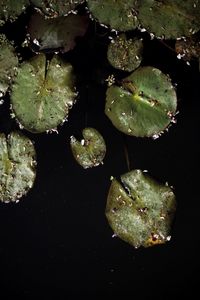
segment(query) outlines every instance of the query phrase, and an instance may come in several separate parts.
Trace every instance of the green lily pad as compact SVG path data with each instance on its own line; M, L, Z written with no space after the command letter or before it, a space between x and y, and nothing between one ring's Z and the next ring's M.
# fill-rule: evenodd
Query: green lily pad
M109 62L114 68L130 72L138 68L141 63L142 59L143 45L143 43L141 39L127 39L125 34L120 34L116 39L112 40L108 47L107 57Z
M16 20L19 15L27 8L29 4L29 0L1 0L0 3L0 26L4 24L7 20L12 21Z
M6 92L12 80L15 75L17 66L18 66L18 58L15 52L15 50L12 44L6 39L5 35L1 34L0 35L0 97L2 97Z
M25 62L20 66L12 88L11 99L12 110L20 124L30 131L36 133L44 132L48 130L53 130L67 118L69 110L73 105L76 95L74 85L74 79L72 65L64 61L56 55L48 62L44 54L40 54Z
M94 18L98 20L101 23L105 25L109 26L113 29L121 31L126 31L135 29L138 26L138 22L135 9L135 0L126 0L128 1L121 0L115 1L117 0L87 0L88 6L89 9Z
M4 133L0 133L0 201L8 203L9 202L16 202L30 190L33 186L36 174L36 155L35 151L34 146L30 139L21 134L16 132L13 132L6 137Z
M121 82L121 86L113 85L107 88L105 112L108 117L116 128L126 134L141 137L148 137L152 136L155 137L161 133L170 123L174 121L174 116L176 112L177 102L176 92L169 77L161 72L160 70L152 67L141 67L135 71Z
M151 33L158 37L162 37L168 39L175 39L184 36L189 36L196 32L200 29L200 2L197 0L192 1L172 0L167 0L163 1L159 0L140 0L139 3L138 14L138 18L142 26Z
M76 8L77 6L78 5L84 2L83 0L30 0L30 1L33 5L41 10L46 16L51 17L55 17L64 16L68 14Z
M82 139L80 143L74 136L71 137L70 144L73 155L77 162L84 168L89 168L97 166L102 163L106 153L106 147L105 142L102 136L96 129L92 128L84 128L82 132L84 139Z
M28 33L33 45L40 51L45 50L52 51L54 52L59 50L63 53L68 51L74 48L76 44L75 38L83 36L86 32L89 22L88 16L83 16L71 14L66 17L62 17L47 19L43 15L36 13L31 18L28 28Z
M136 248L141 246L146 247L152 246L158 244L162 244L170 240L170 229L174 216L176 205L175 196L172 190L169 186L163 185L158 183L148 176L143 174L142 170L134 170L121 176L122 185L115 179L112 180L108 195L106 209L106 216L111 227L116 235Z

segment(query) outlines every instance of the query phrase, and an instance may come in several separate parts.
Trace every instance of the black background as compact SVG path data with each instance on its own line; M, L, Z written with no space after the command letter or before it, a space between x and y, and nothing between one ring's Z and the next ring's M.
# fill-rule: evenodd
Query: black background
M157 40L150 40L147 34L143 35L145 47L142 65L149 65L159 68L170 75L174 84L177 83L178 109L177 122L166 133L156 140L143 138L125 137L115 129L104 114L105 93L106 87L104 81L113 71L119 79L127 74L114 71L106 60L106 51L110 33L91 21L87 34L83 39L79 40L76 49L62 56L74 64L79 94L78 101L70 113L69 121L59 128L59 134L40 134L36 135L23 131L28 136L35 141L38 163L36 180L33 189L17 204L0 204L0 299L7 299L19 297L23 299L36 299L40 296L50 299L66 299L75 296L93 296L93 300L99 297L114 296L133 299L138 296L142 299L168 299L184 295L193 297L199 285L199 253L200 244L199 221L199 177L198 173L200 148L199 143L199 95L200 82L197 62L191 62L191 67L176 58L176 54ZM178 205L170 243L146 249L136 249L117 238L112 238L113 233L108 224L104 213L111 175L117 177L128 171L124 151L125 143L128 149L131 164L131 168L147 169L152 177L163 183L167 181L174 187ZM78 137L85 126L92 126L99 130L104 137L107 145L107 154L103 166L87 170L82 169L74 160L69 145L69 138L72 134ZM24 38L24 27L30 14L23 16L14 24L7 24L2 30L7 33L8 39L13 39L24 60L34 54L28 49L23 49L19 46ZM0 129L6 133L18 127L9 117L9 95L6 96L5 102L0 108Z

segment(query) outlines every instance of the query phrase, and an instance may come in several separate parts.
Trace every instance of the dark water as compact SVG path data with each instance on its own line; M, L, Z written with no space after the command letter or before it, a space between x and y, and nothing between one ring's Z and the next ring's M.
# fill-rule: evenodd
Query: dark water
M74 296L93 296L93 299L106 296L118 296L130 299L140 296L140 299L169 299L176 296L188 295L193 296L199 284L199 246L200 242L199 225L199 160L200 150L199 141L200 81L197 63L192 62L190 67L177 59L175 54L158 41L150 41L147 35L144 35L145 47L143 65L149 65L160 68L164 73L168 73L177 85L178 107L177 124L157 140L127 137L126 142L130 158L131 168L147 169L154 178L161 182L167 181L174 186L178 205L175 222L172 231L172 239L168 244L147 249L136 250L118 238L112 238L112 232L106 221L104 213L107 194L110 183L110 176L117 176L128 171L124 153L124 139L121 133L116 130L104 114L105 93L106 87L103 81L114 71L105 60L109 33L91 21L86 37L78 41L76 49L62 56L73 63L78 80L79 100L70 113L69 121L59 128L59 134L44 134L34 135L24 131L25 134L35 141L38 159L37 178L33 189L18 204L0 205L0 299L13 299L19 297L26 299L36 299L40 296L50 299L70 299ZM105 139L108 148L104 166L85 171L74 161L69 146L70 135L80 136L80 132L86 125L94 127L100 131ZM16 23L5 27L8 37L15 40L17 46L24 40L24 25L28 19L28 13ZM0 108L0 129L7 132L18 127L9 117L9 96ZM30 57L34 54L29 50L18 48L24 60ZM118 78L125 75L117 71Z

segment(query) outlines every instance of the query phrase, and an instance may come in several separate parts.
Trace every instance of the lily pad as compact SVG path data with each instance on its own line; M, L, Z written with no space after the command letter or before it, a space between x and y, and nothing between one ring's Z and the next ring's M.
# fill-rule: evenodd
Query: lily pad
M167 0L163 1L159 0L140 0L139 3L138 14L138 18L142 26L151 33L158 37L162 37L168 39L175 39L184 36L189 36L196 32L200 29L200 2L197 0L186 1L178 0Z
M81 140L81 142L77 141L75 137L73 135L71 138L70 144L73 155L77 162L84 168L89 168L97 166L102 163L106 153L106 147L105 142L102 136L96 129L92 128L84 128L82 132L84 139Z
M116 235L136 248L141 246L146 247L152 246L158 244L162 244L170 240L170 229L174 216L176 205L175 196L172 190L169 186L163 185L158 183L148 176L143 174L142 170L134 170L121 176L122 185L115 179L112 180L108 195L106 209L106 216L111 227Z
M135 8L136 8L135 4L136 0L126 0L128 1L121 0L115 1L117 0L87 0L88 6L89 9L94 18L98 20L101 23L105 25L109 26L113 29L120 31L126 31L135 29L138 25L137 14Z
M64 61L55 54L51 61L46 61L46 56L43 54L39 54L34 57L20 66L12 88L11 99L12 110L20 124L30 131L37 133L55 129L60 124L67 118L69 110L73 105L76 96L74 84L74 79L72 65Z
M4 133L0 133L0 201L8 203L9 202L16 202L30 190L33 186L36 174L36 155L35 151L34 146L30 139L21 134L17 132L13 132L6 137Z
M18 66L18 58L15 52L15 50L12 44L6 39L5 35L1 34L0 35L0 97L2 97L6 92L12 80L15 75L17 66Z
M189 37L185 39L181 39L176 41L175 48L177 55L178 58L181 58L186 61L189 61L196 58L198 59L200 56L200 38L194 35L191 37Z
M75 38L82 36L86 33L89 22L89 18L87 16L83 16L71 14L66 17L60 17L51 19L47 19L40 14L36 13L31 18L28 28L28 33L32 42L35 48L39 51L46 50L55 52L59 50L63 53L68 51L74 48L76 44Z
M23 12L25 11L29 4L29 0L1 0L0 3L0 26L4 24L7 20L12 21L16 20L19 15Z
M111 41L108 48L107 57L109 62L114 68L130 72L138 68L141 63L142 59L143 45L143 43L141 39L127 39L125 34L121 34L115 39Z
M133 73L122 81L120 86L114 85L107 88L105 112L116 128L126 134L141 137L145 137L156 136L163 132L170 123L172 121L174 121L174 116L176 112L177 100L175 89L172 84L170 78L158 69L149 66L147 67L142 67L133 72Z
M83 0L30 0L30 1L33 5L41 10L46 16L51 17L55 17L64 16L68 14L76 8L77 6L78 5L84 2Z

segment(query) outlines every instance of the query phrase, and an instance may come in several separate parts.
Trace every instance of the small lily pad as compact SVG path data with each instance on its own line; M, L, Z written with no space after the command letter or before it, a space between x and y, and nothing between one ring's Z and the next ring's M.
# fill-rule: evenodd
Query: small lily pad
M29 5L29 0L1 0L0 3L0 26L4 24L7 20L12 21L16 20L19 15L23 12L25 11L25 10Z
M200 29L200 2L197 0L186 1L180 0L167 0L163 1L159 0L143 0L139 1L138 14L138 18L142 26L151 33L158 37L162 37L168 39L175 39L184 36L189 36L196 32Z
M74 48L76 44L75 38L82 36L86 33L89 22L88 16L83 16L71 14L66 17L61 17L48 19L40 14L36 13L31 18L28 28L28 33L34 47L36 49L39 51L45 50L49 52L54 52L58 50L63 53L68 51Z
M126 0L128 1L121 0L115 1L117 0L87 0L88 6L89 9L94 18L95 18L101 23L105 25L109 26L113 29L120 31L126 31L135 29L138 25L137 14L135 8L135 0Z
M16 132L13 132L6 137L4 133L0 133L0 201L7 203L10 202L16 202L30 190L33 186L36 174L36 155L33 143L32 144L31 140L23 135Z
M84 128L82 132L83 138L80 143L73 135L71 138L70 144L73 155L77 162L84 168L89 168L97 166L103 163L103 160L105 156L106 151L106 147L105 142L102 136L96 129L92 128Z
M141 67L135 71L129 76L122 81L120 86L113 85L107 88L105 112L116 128L126 134L141 137L148 137L158 135L169 125L171 121L174 121L174 116L176 112L177 100L175 89L172 84L170 78L158 69L151 67Z
M114 68L130 72L138 68L142 60L143 44L142 40L140 39L127 39L125 34L121 34L115 39L111 41L108 48L107 57L109 62Z
M176 207L175 195L169 186L160 184L158 183L148 176L143 174L142 170L134 170L121 176L122 185L115 179L112 180L108 195L106 209L106 216L111 227L116 235L136 248L141 246L146 247L152 246L158 244L162 244L170 240L170 231Z
M84 2L83 0L30 0L30 1L33 5L41 10L46 16L51 17L56 17L68 15L70 12L74 10L77 6L78 5Z
M34 57L20 66L14 84L12 85L11 102L13 112L20 124L30 131L36 133L44 132L48 130L53 130L67 118L69 110L73 105L76 95L74 84L73 68L71 64L64 61L55 54L51 61L47 61L45 54L39 54Z
M197 60L200 56L200 40L197 36L193 35L192 37L184 38L186 39L181 39L176 41L175 48L177 55L177 57L186 61L189 61L196 58Z
M0 97L2 97L6 92L12 80L15 75L17 66L18 66L18 58L15 52L15 50L12 44L6 39L5 35L1 34L0 37Z

